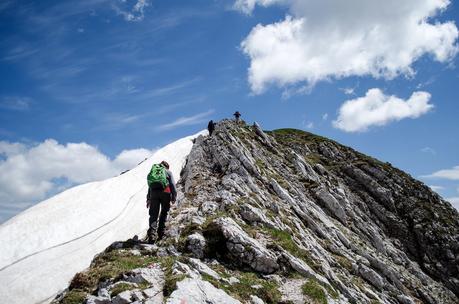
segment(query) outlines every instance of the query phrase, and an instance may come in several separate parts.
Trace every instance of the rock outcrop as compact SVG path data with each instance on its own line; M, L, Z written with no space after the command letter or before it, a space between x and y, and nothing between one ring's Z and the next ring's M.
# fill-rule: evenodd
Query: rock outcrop
M121 242L113 245L96 258L88 270L76 275L68 290L55 299L56 303L349 303L459 303L459 215L455 209L425 185L387 163L383 163L330 140L303 131L288 129L265 132L258 126L238 125L231 121L218 122L212 137L202 136L196 139L178 185L180 195L176 206L172 209L164 240L154 245L141 245L134 242Z

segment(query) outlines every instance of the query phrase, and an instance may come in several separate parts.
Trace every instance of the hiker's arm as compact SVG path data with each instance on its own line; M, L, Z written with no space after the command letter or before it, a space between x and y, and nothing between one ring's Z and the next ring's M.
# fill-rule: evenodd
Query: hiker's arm
M175 202L177 194L176 190L175 181L171 172L169 171L168 173L169 183L171 191L171 201L174 202Z

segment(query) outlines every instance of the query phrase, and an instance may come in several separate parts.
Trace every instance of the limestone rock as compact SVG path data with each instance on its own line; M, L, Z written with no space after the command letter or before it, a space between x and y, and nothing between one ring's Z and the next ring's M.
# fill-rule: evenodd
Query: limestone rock
M247 222L252 224L256 224L259 223L264 224L269 227L273 227L274 226L271 222L262 211L258 208L254 207L249 204L244 204L240 206L240 210L239 212L242 218Z
M206 241L202 234L198 233L193 233L187 237L186 244L187 249L192 253L194 257L199 258L203 258L206 247Z
M208 275L213 278L217 280L220 280L221 278L219 274L213 270L208 266L199 260L198 259L190 258L189 260L189 264L196 269L199 273Z
M197 303L220 304L240 304L240 302L234 298L230 296L222 290L216 288L208 282L204 281L200 279L195 279L187 278L177 283L177 288L169 297L166 302L168 304L183 304L184 302L189 303Z
M456 304L459 293L459 213L428 187L387 163L381 162L328 139L303 131L288 129L266 132L261 127L235 123L229 120L218 122L213 136L202 136L196 139L177 186L179 194L176 207L171 209L166 228L166 238L155 245L140 245L134 242L118 242L110 246L108 253L119 252L124 258L138 260L155 258L169 277L167 287L162 280L153 281L151 269L127 271L115 278L110 278L100 283L91 301L108 301L110 287L127 281L137 282L122 296L134 303L161 303L164 288L173 295L167 300L171 303L237 303L238 291L231 288L219 290L203 279L208 279L223 285L235 287L244 282L254 295L246 301L256 303L268 293L284 302L303 303L312 300L301 292L303 284L313 281L326 293L329 304L360 303L373 303L410 304L415 303ZM84 281L84 273L73 280L72 288ZM97 257L91 267L99 267L104 260ZM182 277L174 292L171 281ZM138 285L146 282L149 287L141 292ZM63 293L52 304L62 303Z
M162 269L159 264L153 264L146 268L139 268L135 269L128 273L123 276L123 280L127 282L138 283L136 284L143 283L147 283L151 285L164 285L164 274Z
M110 299L111 298L102 297L98 297L91 295L90 295L86 298L85 303L88 304L108 304L112 303Z
M384 286L384 280L380 275L370 268L364 265L364 264L360 264L358 268L358 272L363 278L369 282L379 290L382 290Z
M213 224L212 228L215 232L220 233L226 244L226 248L229 253L228 257L233 260L234 263L239 264L244 264L259 272L268 274L276 271L279 267L276 260L276 256L264 247L256 240L252 238L231 218L226 217L218 219L211 224Z
M317 197L319 201L323 203L328 210L338 219L343 223L346 223L346 219L347 219L346 213L344 209L340 204L337 199L326 190L324 189L320 189L320 190L316 192Z
M251 295L250 298L251 304L264 304L264 301L258 297L254 295Z

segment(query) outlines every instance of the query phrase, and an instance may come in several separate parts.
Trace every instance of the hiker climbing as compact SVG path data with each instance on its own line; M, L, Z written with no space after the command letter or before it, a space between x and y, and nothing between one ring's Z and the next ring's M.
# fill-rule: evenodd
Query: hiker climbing
M208 128L209 136L212 136L212 134L215 129L215 122L214 124L213 120L210 120L208 124Z
M149 228L147 234L149 243L161 240L164 234L165 224L170 206L171 203L175 203L177 192L176 194L175 182L172 174L169 170L169 164L165 161L163 161L159 164L154 164L147 178L149 188L147 196L147 208L149 208ZM158 214L159 216L159 224L158 221Z
M241 114L239 113L241 112L237 111L233 114L235 117L236 123L239 123Z

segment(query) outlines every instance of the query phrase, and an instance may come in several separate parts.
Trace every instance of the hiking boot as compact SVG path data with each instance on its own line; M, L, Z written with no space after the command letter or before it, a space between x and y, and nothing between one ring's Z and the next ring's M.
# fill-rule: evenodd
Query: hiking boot
M150 236L149 235L146 241L146 243L151 244L153 245L155 242L156 241L154 237Z
M153 244L157 239L157 234L155 229L149 228L147 232L147 241L148 243Z
M150 233L148 236L147 241L150 243L152 243L156 241L157 239L157 234L155 233Z

